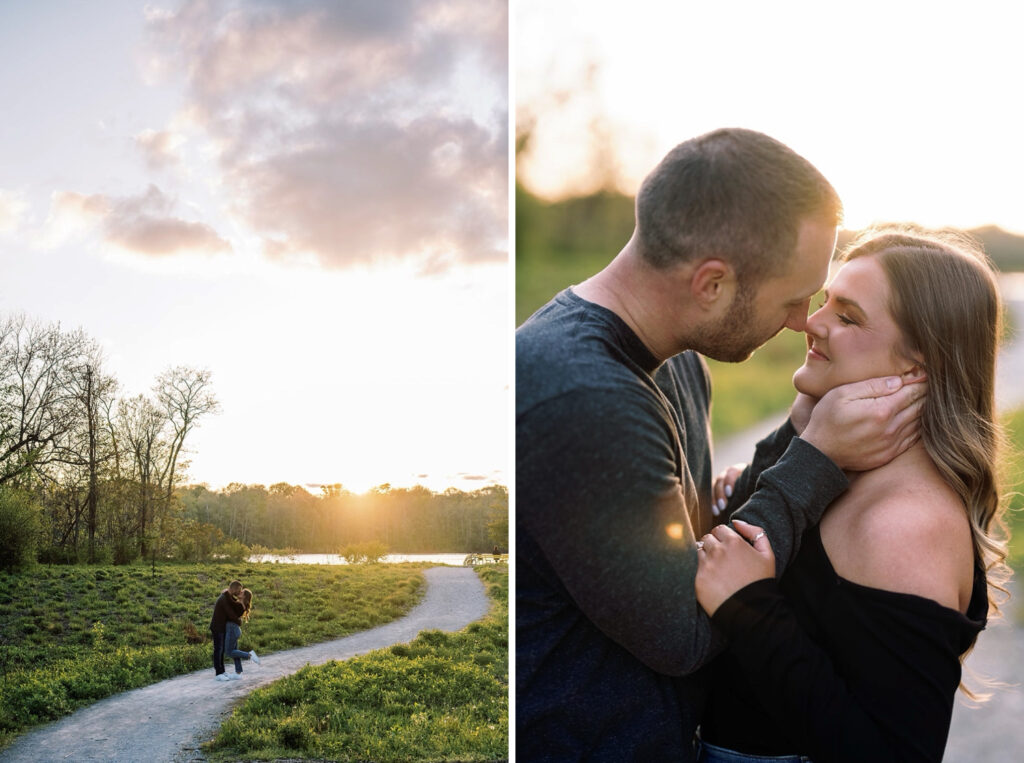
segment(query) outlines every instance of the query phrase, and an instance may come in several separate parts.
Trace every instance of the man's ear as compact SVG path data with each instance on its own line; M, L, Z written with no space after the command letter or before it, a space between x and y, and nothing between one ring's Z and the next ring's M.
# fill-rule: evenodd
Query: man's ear
M705 309L709 309L719 304L731 304L735 287L735 276L732 267L724 261L719 259L708 259L703 262L693 271L690 281L691 294L696 303Z

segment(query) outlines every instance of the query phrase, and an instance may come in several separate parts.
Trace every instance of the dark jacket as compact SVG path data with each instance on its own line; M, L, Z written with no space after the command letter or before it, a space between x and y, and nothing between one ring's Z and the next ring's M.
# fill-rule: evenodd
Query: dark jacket
M238 601L225 588L216 601L210 625L211 632L216 633L225 631L227 620L241 625L241 617L244 612L244 605Z

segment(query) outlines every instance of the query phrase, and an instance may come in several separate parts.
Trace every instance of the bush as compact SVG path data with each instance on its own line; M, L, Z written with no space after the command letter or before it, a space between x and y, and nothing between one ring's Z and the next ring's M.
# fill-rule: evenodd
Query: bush
M80 560L78 551L72 548L56 546L46 546L39 549L37 553L37 561L43 564L56 564L73 565L78 564Z
M237 539L228 539L218 546L213 552L213 556L221 561L240 562L247 561L250 555L250 548Z
M114 539L111 551L114 565L122 565L129 564L139 557L139 551L138 546L134 538L122 537Z
M388 552L387 545L377 540L347 545L339 551L339 556L343 557L349 564L370 564L379 563Z
M0 488L0 569L10 570L26 566L35 562L39 526L40 506L28 495L19 491Z

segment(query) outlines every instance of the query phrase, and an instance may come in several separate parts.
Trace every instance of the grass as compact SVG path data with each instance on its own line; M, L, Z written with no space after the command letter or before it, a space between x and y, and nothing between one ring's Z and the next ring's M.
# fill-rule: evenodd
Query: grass
M1008 562L1018 575L1024 572L1024 406L1005 415L1003 419L1011 444L1011 453L1006 466L1006 486L1010 493L1006 518L1010 533ZM1020 613L1024 618L1024 608Z
M425 582L418 566L402 565L342 566L242 564L160 565L152 575L148 566L109 567L39 566L21 573L0 572L0 749L17 734L36 724L56 719L98 699L212 665L209 624L215 598L231 579L238 578L256 593L252 618L243 629L241 649L256 648L265 653L336 638L390 621L408 612L422 596ZM205 639L201 644L185 643L189 631Z
M213 760L329 759L335 761L488 761L508 758L508 568L504 565L490 565L475 569L487 586L493 605L489 616L454 634L433 630L423 632L413 641L349 660L304 668L297 673L251 693L204 750Z

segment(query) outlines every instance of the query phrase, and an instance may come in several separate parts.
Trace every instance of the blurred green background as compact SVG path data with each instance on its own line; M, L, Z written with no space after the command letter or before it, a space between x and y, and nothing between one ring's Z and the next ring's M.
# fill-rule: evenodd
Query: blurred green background
M517 326L564 287L580 282L605 266L628 240L633 230L633 199L613 190L547 203L517 184L516 191L516 322ZM714 382L713 433L716 438L725 437L786 408L793 400L792 374L802 364L806 349L803 335L785 330L756 352L749 361L739 364L729 364L708 360ZM971 230L1002 271L1024 271L1024 239L994 227ZM841 231L839 247L850 240L855 233Z
M548 203L516 185L516 321L517 327L561 289L579 282L601 269L615 256L633 231L633 199L612 190ZM756 352L750 360L736 365L708 360L713 380L712 430L715 440L727 437L787 408L793 399L792 374L803 362L806 347L803 335L785 330ZM979 239L1002 272L1024 271L1024 239L991 226L969 231ZM1004 416L1018 456L1008 459L1008 484L1015 490L1024 490L1024 464L1019 454L1024 452L1024 408ZM1010 524L1017 527L1011 546L1011 556L1018 570L1024 566L1024 497L1018 493L1011 500ZM849 241L854 233L843 231L840 235L840 246Z

